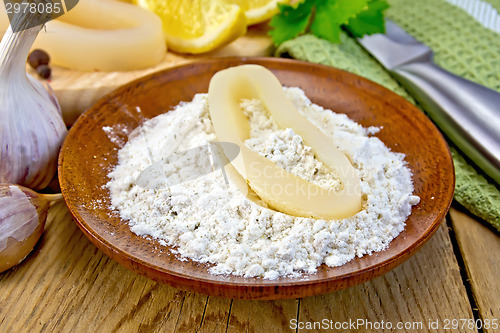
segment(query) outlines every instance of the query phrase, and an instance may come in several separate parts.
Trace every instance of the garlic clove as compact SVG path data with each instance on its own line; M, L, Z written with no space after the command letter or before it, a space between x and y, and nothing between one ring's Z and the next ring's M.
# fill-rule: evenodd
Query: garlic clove
M33 249L43 232L46 221L49 208L52 202L62 199L62 194L46 195L37 193L23 186L8 184L0 184L0 273L22 262Z

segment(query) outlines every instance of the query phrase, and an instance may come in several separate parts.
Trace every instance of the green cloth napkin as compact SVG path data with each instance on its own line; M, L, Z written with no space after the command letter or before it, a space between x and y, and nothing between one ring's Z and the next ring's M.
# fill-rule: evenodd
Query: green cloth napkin
M387 16L434 50L436 63L449 71L500 92L500 35L482 26L464 11L442 0L388 0L391 6L387 11ZM380 84L413 102L411 96L386 72L384 68L352 39L345 35L341 35L342 44L334 44L311 35L305 35L283 43L276 51L276 56L285 56L336 67L365 77ZM500 191L494 183L490 183L453 148L451 148L456 174L455 199L472 213L488 222L500 231ZM490 0L493 6L500 9L500 0Z
M500 0L490 0L488 1L499 13L500 11Z

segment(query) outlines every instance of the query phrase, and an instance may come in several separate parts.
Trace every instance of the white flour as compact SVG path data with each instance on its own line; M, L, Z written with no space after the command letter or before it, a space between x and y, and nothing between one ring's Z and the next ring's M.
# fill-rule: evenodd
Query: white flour
M419 198L412 195L413 189L411 174L404 161L404 155L392 152L377 138L368 136L380 130L375 128L365 129L342 114L336 114L311 103L299 88L285 88L286 95L303 114L327 135L333 138L350 159L360 175L365 208L356 215L346 219L329 221L289 216L269 209L245 197L232 183L226 184L221 170L193 179L193 175L207 157L207 150L200 149L216 139L209 116L206 94L197 94L192 102L180 104L176 109L150 120L130 134L129 142L119 151L119 163L109 175L111 179L107 185L111 195L112 205L129 224L135 234L154 237L162 244L172 245L180 257L211 264L209 269L212 274L228 274L275 279L281 276L298 276L304 273L314 273L319 265L339 266L359 256L382 250L404 229L406 219ZM313 153L291 129L279 129L258 101L243 101L242 106L250 121L252 138L245 142L251 149L265 156L288 171L325 188L339 186L338 178L314 157Z

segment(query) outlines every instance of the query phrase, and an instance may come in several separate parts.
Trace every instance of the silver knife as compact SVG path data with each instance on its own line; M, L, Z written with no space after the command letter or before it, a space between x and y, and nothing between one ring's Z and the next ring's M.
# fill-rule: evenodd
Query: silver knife
M498 184L500 184L500 93L455 75L437 66L433 61L433 53L431 49L414 38L393 22L388 20L386 24L386 33L370 35L358 40L360 44L378 60L410 93L424 108L429 116L457 147Z

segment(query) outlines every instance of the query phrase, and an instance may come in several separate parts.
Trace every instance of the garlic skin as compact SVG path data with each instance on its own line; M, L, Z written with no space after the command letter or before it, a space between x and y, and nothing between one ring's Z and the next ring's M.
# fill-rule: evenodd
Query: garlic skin
M50 204L53 199L60 199L62 195L42 195L22 186L7 184L0 184L0 273L20 263L33 249L43 232Z
M58 102L52 92L45 89L44 85L26 73L26 60L30 49L42 26L38 26L14 33L10 26L0 44L0 58L2 62L0 66L0 182L19 184L36 190L46 187L54 177L57 165L57 158L59 150L67 131Z

